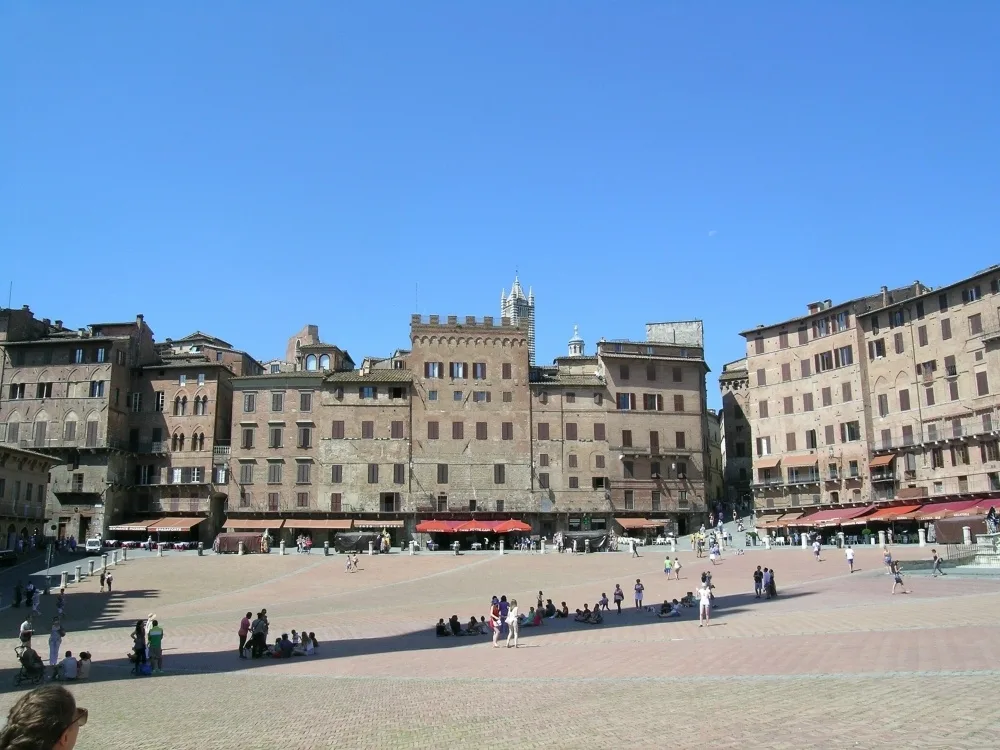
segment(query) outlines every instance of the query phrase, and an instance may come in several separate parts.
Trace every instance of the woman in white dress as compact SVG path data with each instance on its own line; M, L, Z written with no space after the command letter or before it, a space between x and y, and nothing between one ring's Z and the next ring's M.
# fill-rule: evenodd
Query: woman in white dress
M507 621L509 628L506 645L509 648L511 644L511 638L513 638L513 644L516 649L517 644L519 625L519 615L517 601L516 599L511 599L510 604Z

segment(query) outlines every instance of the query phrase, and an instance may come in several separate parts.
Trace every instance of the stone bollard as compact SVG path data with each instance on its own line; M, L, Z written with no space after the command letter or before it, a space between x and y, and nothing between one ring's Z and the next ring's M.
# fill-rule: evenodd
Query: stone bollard
M883 529L878 532L878 542L879 546L884 547L886 546L886 533Z
M676 552L676 538L674 537L670 537L669 543L670 541L671 552L674 553Z
M505 554L504 549L504 540L500 538L499 545L499 552L501 555Z
M95 561L92 559L88 559L88 576L92 577L94 575L95 565Z
M60 578L60 588L65 589L68 584L68 571L62 570Z
M373 556L374 552L374 543L371 539L368 543L368 554L369 556Z
M918 528L918 543L919 547L926 547L926 530L923 528Z
M805 533L801 537L801 548L805 550L809 547L808 541L808 537Z
M244 541L239 541L238 546L238 555L242 556L246 554L246 550Z
M769 536L765 536L764 539L764 543L765 549L769 550L771 549L770 538Z
M546 547L546 543L544 538L540 540L540 554L545 554Z
M204 543L200 541L199 540L198 547L198 556L203 556L204 552Z
M972 546L972 538L971 527L967 526L962 526L963 542L963 546Z
M103 566L102 564L102 569L106 570L108 566L108 560L109 556L108 553L103 553L102 556Z
M845 535L842 531L837 533L837 540L838 548L843 549L845 545Z
M127 560L127 548L123 548L121 552L122 552L122 562L126 562Z
M82 566L78 564L75 568L75 583L80 583L82 579Z
M119 549L118 551L117 549L112 551L112 566L117 566L119 557Z
M590 540L589 538L585 540L585 551L586 553L590 553L591 549Z
M410 539L409 546L409 553L411 556L415 554L415 541L411 540Z
M279 554L283 556L286 555L286 545L284 540L281 540L279 544ZM370 545L371 547L371 542Z
M324 544L324 556L329 556L330 552L330 546L329 541L325 541Z
M157 552L157 556L162 558L163 554L163 549L162 545L158 544L156 546Z

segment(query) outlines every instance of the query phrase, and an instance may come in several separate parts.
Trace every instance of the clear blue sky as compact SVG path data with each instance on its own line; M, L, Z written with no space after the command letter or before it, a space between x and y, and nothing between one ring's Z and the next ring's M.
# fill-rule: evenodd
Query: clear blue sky
M537 295L539 362L561 355L576 323L592 349L597 338L642 338L646 321L704 319L714 403L720 365L743 354L738 330L800 314L813 299L841 299L917 279L934 286L995 262L1000 213L1000 4L985 2L781 2L759 3L453 2L33 2L9 0L0 4L0 244L2 296L13 280L13 303L74 326L144 313L160 340L202 329L266 359L281 354L286 338L306 323L319 323L323 338L347 348L357 360L405 346L418 283L420 313L498 315L500 289L511 284L515 269Z

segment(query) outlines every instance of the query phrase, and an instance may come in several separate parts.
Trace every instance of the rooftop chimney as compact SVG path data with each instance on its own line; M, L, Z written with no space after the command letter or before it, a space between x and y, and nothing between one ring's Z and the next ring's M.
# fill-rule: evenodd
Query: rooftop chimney
M889 298L888 287L886 286L881 286L882 306L888 306L890 302Z
M42 318L42 323L47 327L49 326L51 322L50 319L46 318L44 318L43 320Z
M919 280L914 280L914 295L920 295L922 292L922 286Z
M30 312L30 308L29 305L26 304L22 306L22 310L28 312Z
M54 322L55 328L60 329L63 327L63 321L61 320L57 320L55 321Z
M144 319L144 318L143 314L137 314L136 319L136 323L141 329Z

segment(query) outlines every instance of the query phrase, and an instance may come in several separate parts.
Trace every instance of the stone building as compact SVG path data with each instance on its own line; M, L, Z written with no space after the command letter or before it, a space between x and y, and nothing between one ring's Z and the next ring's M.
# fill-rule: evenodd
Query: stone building
M707 418L708 452L706 462L706 490L710 508L728 518L731 509L725 501L725 488L722 455L722 426L721 413L708 408Z
M721 449L727 511L736 510L740 516L750 513L753 507L751 488L753 439L747 415L750 411L749 396L749 382L746 357L724 365L719 378L719 384L722 397L722 408L719 413L722 436Z
M968 278L933 291L919 282L834 306L828 301L811 304L807 316L743 332L747 340L751 427L754 440L754 493L758 510L893 502L908 499L951 499L999 490L996 438L998 390L990 375L999 365L996 343L1000 339L999 268L993 267Z
M17 549L17 540L22 540L23 548L27 548L28 540L52 534L52 530L43 528L47 521L45 510L48 493L49 471L59 461L52 456L16 447L8 443L0 443L0 527L3 533L3 548L10 550Z

